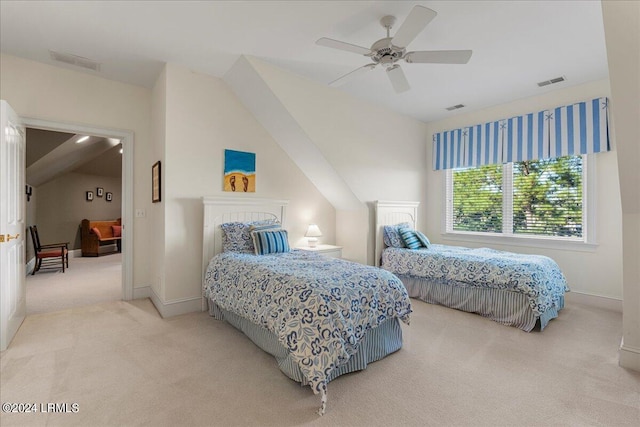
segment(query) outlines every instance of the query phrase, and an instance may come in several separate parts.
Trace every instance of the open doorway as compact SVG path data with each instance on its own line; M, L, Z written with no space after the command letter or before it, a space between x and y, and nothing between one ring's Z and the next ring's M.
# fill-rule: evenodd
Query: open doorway
M27 238L27 273L34 272L26 277L27 315L61 310L68 308L121 299L122 293L121 245L119 240L107 240L121 235L123 173L122 162L123 149L120 139L26 127L26 211L27 227L37 226L37 233L42 244L61 242L67 243L71 267L64 274L58 259L50 259L44 263L36 262L34 246L36 228L30 229ZM89 229L80 225L83 219L94 221L107 221L119 225L103 227L105 233L103 243L89 255L86 247ZM87 257L99 253L100 257Z
M127 131L108 130L25 118L27 157L26 171L27 193L30 200L26 202L27 226L37 225L41 243L69 241L69 269L63 274L61 269L47 272L43 271L27 276L27 314L52 311L109 300L129 300L133 298L132 268L133 238L132 210L133 134ZM100 246L100 257L82 257L81 220L121 219L122 235L121 246L111 242ZM31 272L34 267L33 244L27 227L27 271ZM39 287L37 295L31 292L30 282Z

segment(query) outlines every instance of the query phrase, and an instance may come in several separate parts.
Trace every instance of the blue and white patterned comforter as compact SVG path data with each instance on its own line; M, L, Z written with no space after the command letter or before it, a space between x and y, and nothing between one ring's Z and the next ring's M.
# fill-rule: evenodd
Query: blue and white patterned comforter
M398 278L389 272L369 266L322 256L318 254L304 251L256 256L252 254L228 252L217 255L210 261L205 277L204 288L206 297L212 299L217 305L273 332L281 344L290 351L315 393L322 392L325 397L328 374L336 367L348 361L349 357L357 351L358 344L369 330L376 327L387 319L398 318L407 323L412 310L406 289Z
M472 249L463 247L431 244L428 249L385 248L382 255L382 268L402 276L454 282L459 286L479 287L509 290L525 294L528 298L531 309L538 316L551 307L557 307L565 292L569 290L565 278L556 262L547 256L514 253L485 248Z

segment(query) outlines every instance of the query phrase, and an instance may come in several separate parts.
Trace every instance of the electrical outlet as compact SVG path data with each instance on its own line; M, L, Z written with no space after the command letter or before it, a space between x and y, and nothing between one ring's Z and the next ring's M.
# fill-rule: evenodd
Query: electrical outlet
M136 209L135 214L136 217L138 218L142 218L146 217L146 213L144 209Z

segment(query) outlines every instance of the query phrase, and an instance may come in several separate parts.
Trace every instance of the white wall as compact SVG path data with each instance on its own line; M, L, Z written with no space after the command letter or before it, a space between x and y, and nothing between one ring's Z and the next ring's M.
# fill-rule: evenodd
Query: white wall
M166 168L165 159L166 129L166 66L156 81L152 91L151 108L151 133L152 137L150 150L151 158L147 167L150 173L152 166L157 161L161 161L161 202L152 203L148 212L150 225L153 230L151 252L151 289L163 301L165 297L164 255L165 251L165 212L163 204L166 182L163 164ZM151 198L150 192L147 197Z
M602 2L606 42L611 84L614 116L613 123L617 136L617 153L622 206L623 254L623 338L619 361L621 366L640 371L640 173L640 76L640 3L635 1Z
M552 257L559 264L566 276L572 291L621 300L622 296L622 253L621 210L619 186L617 178L617 160L615 151L594 155L590 166L596 168L596 220L597 248L591 252L503 245L490 245L498 249L524 253L538 253ZM473 125L582 101L610 95L608 79L587 84L565 88L539 96L525 99L494 107L456 116L450 119L430 123L428 140L431 141L434 133L466 126ZM427 188L420 213L421 217L420 221L429 237L433 242L474 247L484 246L480 242L463 242L447 240L442 235L443 199L445 171L433 171L430 165L427 175ZM427 164L432 165L431 144L427 144L430 148L427 152Z
M426 172L426 149L427 125L414 119L357 99L342 92L286 71L251 57L251 62L262 77L299 125L318 148L347 186L366 207L361 211L343 211L338 213L337 242L345 247L343 251L346 258L373 265L374 247L372 202L376 200L421 200L425 194Z
M135 207L149 210L151 181L150 131L151 93L149 89L108 80L88 74L52 66L0 53L0 98L5 99L20 116L44 120L109 129L134 131L134 182L133 187ZM150 251L152 234L146 218L136 218L134 227L133 288L146 287L151 282L150 259L149 255Z
M201 292L201 274L203 209L201 198L208 195L229 196L223 189L224 148L256 153L256 170L257 174L256 193L236 196L267 198L288 199L287 224L292 245L304 243L303 235L309 222L317 222L324 233L323 240L332 242L335 237L335 210L302 173L249 112L242 105L227 85L220 79L194 72L175 64L166 64L166 134L163 170L163 207L165 216L164 281L165 291L163 304L192 298L199 299Z

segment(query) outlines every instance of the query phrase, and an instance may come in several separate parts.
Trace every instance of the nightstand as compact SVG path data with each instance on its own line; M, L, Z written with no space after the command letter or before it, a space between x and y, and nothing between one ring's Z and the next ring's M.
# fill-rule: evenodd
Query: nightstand
M319 253L325 256L336 258L342 258L342 246L337 246L324 244L320 244L315 247L303 246L295 248L297 249Z

